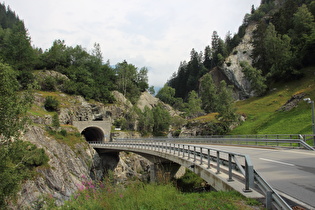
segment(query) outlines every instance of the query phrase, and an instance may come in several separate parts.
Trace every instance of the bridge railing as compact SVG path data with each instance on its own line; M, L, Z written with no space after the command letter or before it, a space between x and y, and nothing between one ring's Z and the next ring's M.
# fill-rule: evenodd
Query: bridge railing
M162 138L130 139L120 139L118 138L113 141L135 141L139 140L160 141L172 142L185 143L195 143L214 144L237 145L259 146L264 147L303 147L309 150L314 150L314 148L308 145L306 141L307 140L314 137L314 135L287 134L270 134L268 135L219 135L196 137L166 138Z
M222 173L226 173L228 176L227 182L233 181L233 179L237 179L244 183L244 192L251 192L254 188L254 184L258 185L261 191L265 194L266 200L266 207L271 209L271 206L279 207L282 209L291 209L288 205L258 173L254 170L253 165L248 155L235 153L201 146L197 146L185 144L173 143L165 141L150 140L138 140L134 141L128 140L129 141L106 142L107 143L97 142L88 142L95 148L102 148L107 149L144 152L145 151L161 153L166 153L191 162L192 166L198 165L205 170L214 169L217 174Z

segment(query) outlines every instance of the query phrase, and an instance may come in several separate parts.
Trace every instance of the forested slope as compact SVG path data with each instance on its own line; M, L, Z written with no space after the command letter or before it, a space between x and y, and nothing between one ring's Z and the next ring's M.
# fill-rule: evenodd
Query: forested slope
M204 52L199 53L192 49L190 60L181 62L178 69L156 96L163 101L185 112L188 117L192 118L207 114L218 113L217 118L224 126L226 130L239 119L239 115L232 103L233 99L243 99L247 97L256 96L262 97L269 94L275 87L284 86L288 83L302 79L309 76L304 69L315 64L315 2L310 0L263 0L259 8L252 7L251 13L245 15L243 23L236 34L232 36L229 32L224 39L220 38L215 30L212 35L211 46L206 46ZM244 94L240 98L239 93L242 88L238 84L237 78L244 80L250 91ZM238 47L248 44L247 48ZM250 34L246 32L251 28ZM194 104L194 106L187 105Z

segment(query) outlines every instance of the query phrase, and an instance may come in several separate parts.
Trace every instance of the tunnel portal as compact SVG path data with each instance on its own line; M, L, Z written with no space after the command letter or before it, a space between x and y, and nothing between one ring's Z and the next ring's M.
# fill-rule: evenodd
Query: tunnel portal
M86 141L90 142L93 141L102 141L100 142L104 141L105 134L104 133L101 128L95 127L88 127L86 128L80 133L85 137Z

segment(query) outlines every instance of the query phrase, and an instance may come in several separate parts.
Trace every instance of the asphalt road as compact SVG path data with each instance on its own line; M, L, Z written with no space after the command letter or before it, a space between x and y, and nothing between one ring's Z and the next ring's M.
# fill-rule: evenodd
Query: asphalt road
M315 209L315 151L310 151L294 149L271 149L253 148L245 147L225 146L211 145L210 148L218 149L237 153L248 154L253 162L254 168L270 185L282 195L286 197L291 197L305 204L303 206L311 209Z

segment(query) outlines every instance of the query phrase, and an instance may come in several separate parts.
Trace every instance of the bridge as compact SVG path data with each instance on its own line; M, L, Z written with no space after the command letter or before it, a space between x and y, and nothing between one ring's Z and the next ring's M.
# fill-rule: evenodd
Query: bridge
M302 174L303 178L309 179L303 184L308 183L310 189L301 185L301 180L293 169L293 175L287 168L287 173L277 173L277 171L282 171L281 166L293 166L294 164L283 162L273 156L269 159L259 157L258 160L264 164L258 164L258 171L256 165L257 159L255 156L254 165L249 155L242 154L251 151L251 156L260 153L270 154L284 153L283 157L289 157L293 159L294 155L304 163L307 157L311 162L309 166L303 166L303 164L296 164L298 172L304 167L304 173L315 173L315 170L313 162L315 154L311 151L305 151L290 149L269 149L273 146L289 145L291 147L304 147L311 150L311 147L305 145L306 136L296 135L290 137L280 138L284 136L269 138L266 136L263 138L254 137L222 138L166 139L123 139L112 142L89 142L94 148L103 152L124 151L130 151L142 155L154 163L154 169L159 170L171 170L174 166L179 165L184 166L197 174L211 185L218 190L236 190L247 197L260 198L264 198L267 209L275 208L278 209L291 209L290 205L282 197L288 198L309 209L314 209L315 204L314 202L315 192L312 188L314 176ZM247 145L257 145L262 144L268 147L267 149L240 147L222 146L218 145L212 146L206 145L216 143L222 144L222 141L232 144L236 142L246 142ZM286 183L291 185L290 189L293 193L288 192L277 184L275 180L283 180L285 187ZM279 188L276 190L269 184L269 180ZM268 182L260 175L261 170ZM276 177L271 173L276 172ZM304 159L300 156L306 155ZM298 195L294 195L294 190ZM292 185L295 186L292 190ZM184 144L179 142L185 142Z

